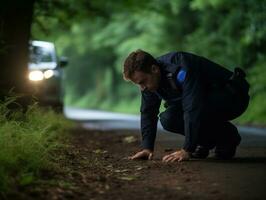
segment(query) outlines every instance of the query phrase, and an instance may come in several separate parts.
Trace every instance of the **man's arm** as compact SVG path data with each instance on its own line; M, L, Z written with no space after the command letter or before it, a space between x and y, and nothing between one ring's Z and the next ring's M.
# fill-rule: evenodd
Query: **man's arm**
M146 91L141 92L141 106L140 110L141 114L141 126L142 140L141 147L144 149L148 149L152 151L153 152L156 135L157 129L158 115L161 102L161 99L154 93Z
M193 59L193 55L184 55L182 59L182 66L186 72L186 76L183 83L181 83L182 87L182 102L184 114L185 141L184 144L183 149L188 152L194 152L197 144L198 138L201 119L202 114L202 110L204 102L203 100L204 96L203 81L202 83L199 67ZM195 66L188 66L193 64Z
M163 157L163 162L169 162L189 160L191 154L195 149L197 144L201 119L202 115L202 110L204 94L199 67L196 59L192 54L188 54L178 53L178 59L175 59L179 62L174 64L181 66L181 69L177 75L176 79L177 83L182 89L182 103L184 114L185 141L182 149L171 154L169 154Z

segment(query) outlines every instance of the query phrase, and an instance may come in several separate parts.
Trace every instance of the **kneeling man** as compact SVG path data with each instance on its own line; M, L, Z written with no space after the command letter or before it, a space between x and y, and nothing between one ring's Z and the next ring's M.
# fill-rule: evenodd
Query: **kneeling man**
M182 149L163 157L164 162L182 161L191 158L206 158L209 154L209 150L215 148L215 156L220 159L230 159L235 155L236 149L240 142L241 138L236 127L229 121L238 117L246 110L249 102L249 94L248 96L249 85L245 78L245 73L239 68L235 68L234 73L221 66L205 58L190 53L182 52L171 52L156 59L148 53L142 50L138 50L129 54L124 63L124 69L123 73L124 79L139 85L141 92L141 117L142 149L134 155L129 157L131 159L152 159L157 128L158 117L164 129L168 131L184 135L185 141ZM160 103L163 99L166 110L159 114Z

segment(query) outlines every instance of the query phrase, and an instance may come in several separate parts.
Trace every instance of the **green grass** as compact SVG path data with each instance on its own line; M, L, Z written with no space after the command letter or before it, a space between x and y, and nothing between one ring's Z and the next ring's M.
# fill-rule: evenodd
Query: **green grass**
M8 109L8 105L15 102L16 98L14 97L10 97L0 103L0 189L1 193L7 192L11 187L30 184L36 180L41 170L53 169L56 165L55 158L52 152L61 146L62 146L61 138L65 135L65 130L71 126L71 123L66 120L61 114L57 114L50 109L41 108L36 104L29 106L26 112L22 113L22 109L17 109L16 111Z

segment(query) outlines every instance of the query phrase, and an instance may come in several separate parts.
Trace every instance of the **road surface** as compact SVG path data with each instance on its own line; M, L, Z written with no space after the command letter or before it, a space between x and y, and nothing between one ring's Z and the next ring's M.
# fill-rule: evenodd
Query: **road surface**
M84 109L76 108L66 107L64 111L66 117L73 120L81 122L83 127L86 129L100 130L104 131L105 130L136 130L136 132L140 130L140 118L138 115L134 115L117 113L95 110ZM266 147L266 128L260 128L244 126L238 126L238 129L242 137L241 145L248 146L255 146ZM158 126L158 131L163 134L159 134L160 139L167 140L171 140L175 138L175 137L180 138L180 136L172 133L166 134L170 132L164 130L159 121Z
M148 169L143 171L141 178L129 185L126 184L114 190L106 191L104 198L115 199L144 199L219 199L253 199L266 199L266 192L265 188L266 182L266 129L240 126L238 128L242 137L242 140L237 152L236 158L230 161L221 161L213 159L213 153L208 159L200 160L193 160L179 164L167 166L161 164L161 157L166 154L165 150L180 148L184 140L183 136L164 131L159 123L158 127L159 131L157 138L154 161L150 162L141 163L143 168L147 167ZM81 123L82 127L88 130L87 134L80 133L80 140L87 143L94 139L93 144L99 142L102 148L114 155L112 163L122 167L125 164L124 168L116 171L125 171L132 166L138 167L140 163L127 163L120 158L126 155L137 149L137 143L126 145L121 144L120 140L115 138L123 137L120 134L129 132L139 139L139 116L135 115L129 115L93 110L86 110L71 108L66 108L65 113L66 117ZM91 130L98 130L102 134L94 136ZM100 196L95 196L94 199L101 199ZM83 137L87 135L87 140Z

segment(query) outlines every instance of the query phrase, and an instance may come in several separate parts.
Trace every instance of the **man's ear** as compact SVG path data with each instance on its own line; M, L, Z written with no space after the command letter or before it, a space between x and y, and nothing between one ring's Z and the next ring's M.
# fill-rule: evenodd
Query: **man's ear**
M156 65L152 65L151 69L152 73L158 73L159 71L159 67Z

